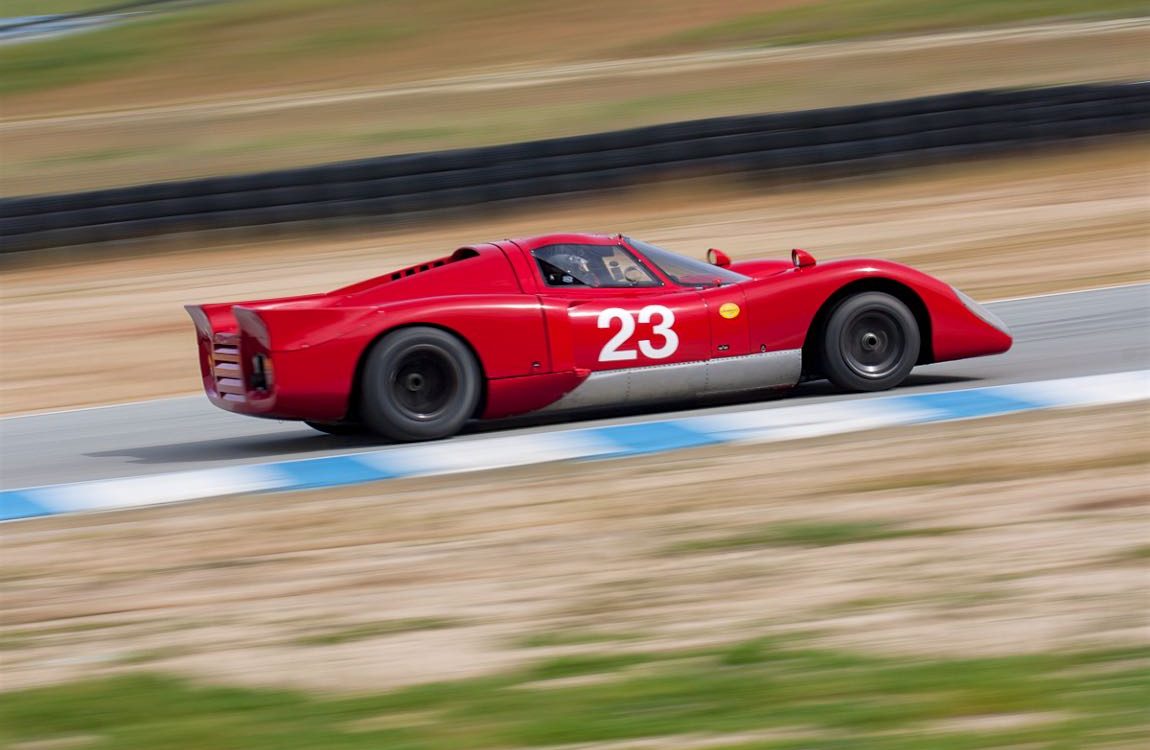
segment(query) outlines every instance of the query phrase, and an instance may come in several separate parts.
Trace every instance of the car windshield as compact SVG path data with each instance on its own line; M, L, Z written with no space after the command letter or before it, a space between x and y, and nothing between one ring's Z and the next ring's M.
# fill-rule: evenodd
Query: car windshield
M661 270L676 283L688 286L713 286L717 282L723 285L747 281L750 277L735 272L700 260L683 256L642 241L626 238L627 242Z

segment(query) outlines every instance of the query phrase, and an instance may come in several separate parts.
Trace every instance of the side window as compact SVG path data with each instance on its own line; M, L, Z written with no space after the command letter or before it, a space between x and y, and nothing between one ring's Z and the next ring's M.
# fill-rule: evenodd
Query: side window
M533 253L545 283L549 286L560 287L596 287L619 288L660 286L659 280L628 251L620 246L583 245L564 244L539 247Z

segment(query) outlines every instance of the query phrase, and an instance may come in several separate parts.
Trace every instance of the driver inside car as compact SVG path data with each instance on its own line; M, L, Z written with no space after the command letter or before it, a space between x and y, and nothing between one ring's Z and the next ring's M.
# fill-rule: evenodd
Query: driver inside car
M545 275L548 284L557 286L580 285L596 287L600 285L600 281L592 269L591 264L585 257L568 252L556 252L545 255L541 254L538 260L542 261Z

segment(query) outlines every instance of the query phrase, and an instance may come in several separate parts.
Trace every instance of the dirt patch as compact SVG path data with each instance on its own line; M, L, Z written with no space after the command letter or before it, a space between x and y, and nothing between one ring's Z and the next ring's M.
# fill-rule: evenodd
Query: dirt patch
M1026 728L1059 723L1065 720L1065 716L1058 714L1033 714L1001 714L981 716L974 716L942 722L930 727L925 731L946 732L983 732L988 733L1020 728Z
M227 681L375 692L402 684L499 671L547 655L603 653L604 643L579 643L589 631L632 634L611 644L613 653L686 648L770 635L802 634L819 642L873 652L927 656L1031 653L1147 642L1145 566L1120 553L1144 541L1150 526L1145 509L1119 505L1082 512L1072 505L1128 497L1150 479L1140 451L1150 437L1147 414L1125 408L1039 414L875 432L766 446L707 448L660 456L598 463L569 463L469 475L401 481L325 492L233 498L181 506L24 522L4 527L4 687L11 689L107 672L156 668ZM669 547L801 522L806 525L886 523L906 531L898 536L746 546L667 554ZM972 474L1012 466L1015 476L964 486L919 485L914 478L943 469ZM365 637L304 645L301 635L353 628ZM371 630L371 621L451 623L451 628ZM565 645L524 648L525 637L548 633L560 645L565 633L583 633ZM870 487L894 475L902 481L878 492ZM1074 457L1072 469L1049 460Z
M1143 506L1150 506L1150 497L1143 493L1122 497L1117 497L1080 503L1068 506L1068 510L1087 511L1093 511L1110 510L1118 508L1131 508Z
M8 413L191 393L200 388L192 330L181 305L194 302L253 299L329 289L444 253L469 242L562 230L623 231L698 257L716 244L738 257L784 257L791 247L805 247L823 259L857 256L886 257L916 266L985 299L1143 280L1150 276L1147 242L1147 145L1139 141L1072 154L928 169L820 186L691 182L646 187L580 201L492 211L488 218L444 220L435 228L381 227L376 234L359 225L314 239L205 239L172 241L150 240L124 248L125 254L96 261L84 257L86 249L49 263L44 255L33 255L31 266L6 269L0 305L0 352L3 356L0 410Z

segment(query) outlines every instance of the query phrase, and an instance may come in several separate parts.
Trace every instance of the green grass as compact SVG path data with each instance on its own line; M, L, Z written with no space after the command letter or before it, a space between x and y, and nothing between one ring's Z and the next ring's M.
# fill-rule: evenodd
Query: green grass
M1138 16L1150 14L1150 3L1145 0L1017 0L1011 3L1000 0L825 0L791 8L748 15L666 37L660 42L664 45L678 46L783 45L834 41L870 37L900 35L1061 19L1088 19L1110 17Z
M731 741L730 748L884 749L901 750L1027 746L1070 750L1124 740L1131 747L1150 730L1150 676L1145 664L1150 648L1073 654L917 660L865 656L764 639L709 651L639 654L624 658L608 655L582 663L577 673L604 673L615 678L594 683L535 686L540 672L551 675L554 669L537 666L497 677L431 684L383 694L351 697L315 696L287 691L203 686L165 675L135 674L7 693L0 707L0 743L30 742L77 736L90 737L92 750L173 748L271 750L390 748L428 750L537 747L565 743L608 742L689 733L786 732L802 729L803 740ZM953 729L955 721L1004 715L1034 716L1030 722L1000 729ZM627 669L641 660L650 666L642 670Z
M133 65L153 62L163 56L163 45L148 32L155 22L143 21L135 23L33 43L0 46L0 96L34 90L48 89L79 82L108 78L130 70Z
M296 645L317 646L332 645L411 632L445 629L460 626L459 621L443 618L408 618L377 621L358 624L304 635L295 640Z
M20 94L93 81L113 80L137 73L153 73L172 81L190 83L189 69L199 76L225 76L233 70L260 71L264 86L291 87L291 79L275 63L323 62L335 56L360 60L366 69L388 65L387 51L402 43L410 49L442 37L446 30L462 25L474 28L478 39L490 25L526 24L526 33L545 33L548 3L541 0L440 0L435 3L415 3L410 0L234 0L142 16L138 21L76 35L0 48L0 94ZM765 44L789 44L903 34L1065 18L1092 18L1148 14L1148 0L851 0L826 0L771 12L755 13L645 41L630 34L618 53L623 56L663 49L697 49ZM54 11L90 8L95 4L78 0L37 4L31 0L8 0L5 15L23 15L40 6ZM563 30L573 50L590 31L577 23ZM504 62L516 62L514 51L509 50Z
M140 665L179 657L192 653L190 649L181 647L171 646L169 647L161 647L130 652L118 658L115 662L120 665Z
M385 128L357 134L353 137L358 141L373 144L395 144L411 142L430 141L466 135L469 132L467 128L459 126L431 126L427 127L407 128Z
M938 528L904 528L890 523L861 521L857 522L844 521L840 522L786 522L767 525L737 534L718 538L690 540L671 545L666 551L672 554L696 553L764 547L820 547L895 539L916 536L935 536L957 533L960 529Z
M369 4L369 0L235 0L231 2L176 8L169 12L145 15L134 21L78 34L31 43L0 46L0 95L22 93L99 80L106 80L144 68L161 69L169 66L202 65L216 60L204 50L218 50L216 40L241 36L245 43L228 51L234 65L266 66L278 59L306 56L320 57L342 54L404 38L414 30L409 23L356 23L355 7ZM299 32L287 37L264 31L270 22L299 18ZM322 21L331 6L344 6L351 9L342 25L333 28ZM403 0L371 0L375 7L395 8L395 18L402 18Z
M24 648L35 644L38 639L64 635L78 634L136 626L141 623L134 621L107 621L87 622L81 621L76 623L45 627L30 627L6 629L0 632L0 651Z
M332 54L344 54L400 41L415 37L428 30L425 24L408 21L404 21L386 25L378 24L370 24L323 30L304 36L287 38L281 42L268 45L262 55L273 60L286 55L310 56Z
M1150 562L1150 544L1132 547L1124 550L1117 555L1118 561L1139 562Z
M128 0L0 0L0 17L17 17L71 13L111 7L122 4Z
M515 645L521 648L541 648L586 645L603 643L639 640L641 636L634 633L568 629L570 630L555 630L539 632L524 636L515 641Z
M658 655L636 652L623 652L607 654L584 654L557 657L540 661L523 673L532 681L541 681L610 673L657 661Z
M35 642L35 635L25 632L12 632L0 634L0 652L18 650L32 646Z

